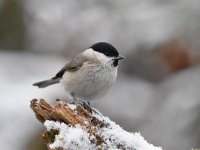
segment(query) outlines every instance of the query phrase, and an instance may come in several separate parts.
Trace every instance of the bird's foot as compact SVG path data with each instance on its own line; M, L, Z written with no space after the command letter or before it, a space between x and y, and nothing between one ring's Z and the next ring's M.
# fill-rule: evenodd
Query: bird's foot
M91 114L94 113L98 115L102 116L102 115L97 109L93 108L90 106L90 102L85 101L81 100L78 100L82 102L80 103L79 103L82 107L83 105L83 109L84 108L90 112Z
M71 104L76 104L85 105L89 105L90 107L90 102L89 102L82 100L73 99L73 100L68 103Z
M93 108L91 108L90 103L91 102L86 102L88 101L74 99L73 101L69 102L69 104L76 104L77 105L78 104L82 106L82 107L86 109L91 113L93 112Z

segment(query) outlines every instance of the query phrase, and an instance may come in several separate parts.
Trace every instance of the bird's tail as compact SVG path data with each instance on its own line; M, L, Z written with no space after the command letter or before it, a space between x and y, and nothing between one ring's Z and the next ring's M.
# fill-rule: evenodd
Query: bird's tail
M42 81L34 83L33 86L37 86L39 88L44 88L49 86L60 82L60 78L53 78L51 79Z

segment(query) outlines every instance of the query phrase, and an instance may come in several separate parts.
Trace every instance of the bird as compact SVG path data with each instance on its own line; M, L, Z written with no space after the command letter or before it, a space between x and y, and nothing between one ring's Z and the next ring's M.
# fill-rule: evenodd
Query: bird
M115 82L117 77L117 73L119 62L119 60L126 58L119 54L116 48L112 45L106 42L99 42L94 44L81 53L77 55L58 72L55 76L50 79L34 83L33 86L37 86L39 88L45 88L53 84L62 83L67 93L71 95L74 101L81 100L85 101L89 103L90 101L98 98L104 96Z

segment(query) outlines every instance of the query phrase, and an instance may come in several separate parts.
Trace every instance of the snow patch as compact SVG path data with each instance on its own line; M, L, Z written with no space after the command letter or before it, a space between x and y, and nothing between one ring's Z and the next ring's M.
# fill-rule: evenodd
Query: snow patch
M68 126L64 123L57 122L53 121L49 121L47 120L44 124L48 131L52 130L50 129L55 129L59 131L59 134L55 136L55 140L50 146L51 149L59 148L63 148L65 150L70 150L68 149L75 150L81 149L86 150L91 150L95 149L95 145L91 143L90 139L88 138L90 137L86 130L87 129L83 129L80 125L71 126Z
M118 125L113 122L108 118L103 116L97 116L99 115L95 116L106 124L108 124L108 126L101 128L98 132L98 133L104 142L106 142L101 145L101 149L108 149L117 150L123 148L127 149L128 150L162 150L162 148L153 146L153 145L148 143L141 135L140 133L130 133L124 130ZM52 130L50 129L55 129L59 131L58 135L55 136L55 140L54 141L49 147L53 149L58 148L62 148L65 150L71 149L76 150L80 149L87 150L92 150L100 148L95 145L95 144L91 143L91 139L95 138L88 134L86 128L79 126L81 125L69 126L64 123L63 123L52 121L47 120L44 124L48 131Z

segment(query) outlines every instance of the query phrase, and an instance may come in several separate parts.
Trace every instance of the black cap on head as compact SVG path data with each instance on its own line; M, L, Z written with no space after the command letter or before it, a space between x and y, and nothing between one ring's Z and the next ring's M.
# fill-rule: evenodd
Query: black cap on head
M91 48L95 51L102 53L107 56L110 57L118 57L119 55L119 54L116 48L110 44L105 42L100 42L98 43L97 43L91 46L90 48Z

